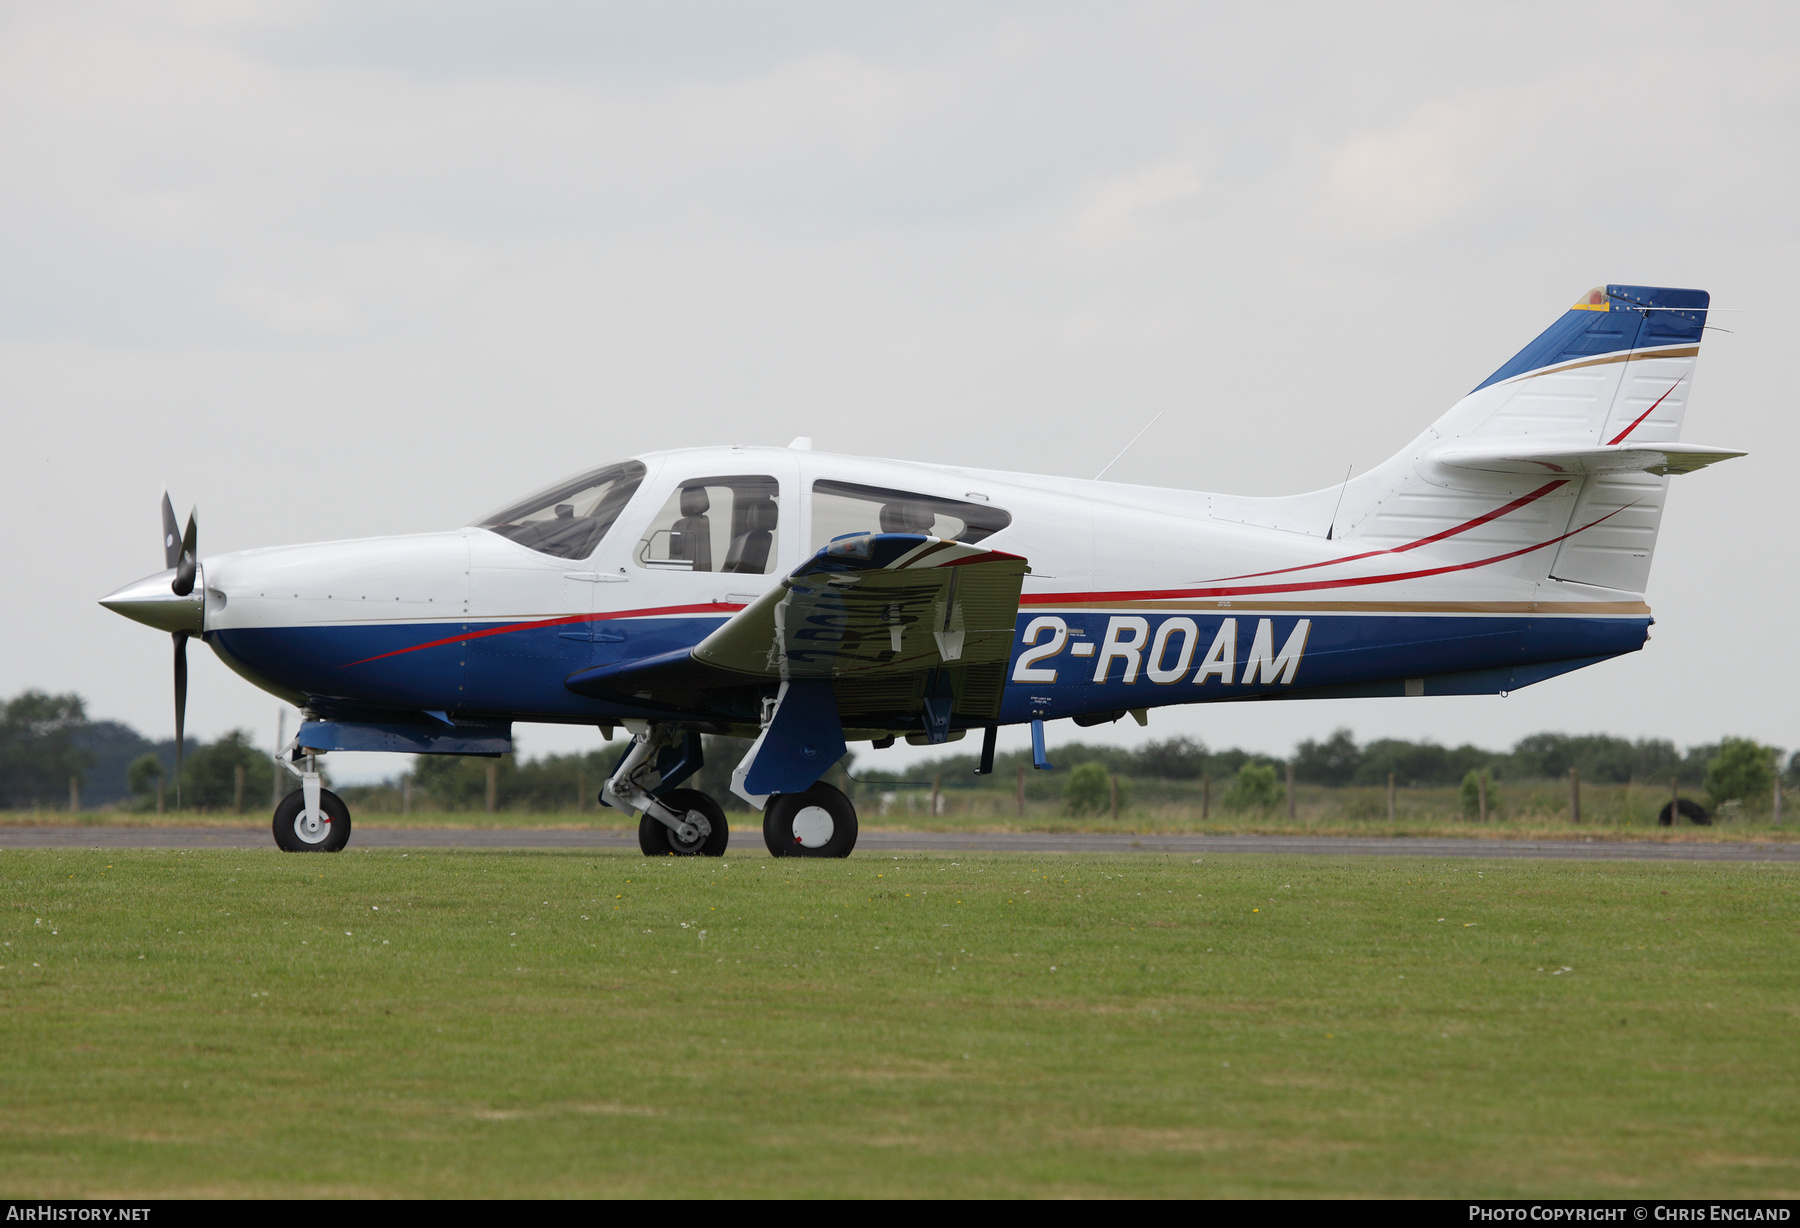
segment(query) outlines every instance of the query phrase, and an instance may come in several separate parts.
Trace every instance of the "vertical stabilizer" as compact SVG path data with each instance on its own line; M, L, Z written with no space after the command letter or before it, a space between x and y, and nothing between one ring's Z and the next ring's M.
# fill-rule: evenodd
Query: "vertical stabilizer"
M1553 452L1679 441L1710 296L1696 290L1610 285L1593 289L1395 457L1347 486L1334 537L1370 548L1491 557L1513 555L1493 567L1518 579L1553 580L1642 593L1646 585L1669 478L1654 472L1588 473L1545 462L1513 467L1515 472L1483 472L1441 461L1453 452Z

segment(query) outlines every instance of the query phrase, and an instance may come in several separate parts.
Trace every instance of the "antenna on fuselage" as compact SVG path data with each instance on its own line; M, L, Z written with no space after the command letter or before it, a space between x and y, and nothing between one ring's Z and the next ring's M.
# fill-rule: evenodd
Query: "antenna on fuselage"
M1353 469L1353 463L1347 467L1346 476L1340 490L1339 499L1335 505L1332 518L1328 526L1327 541L1333 540L1336 516L1341 508L1342 501L1347 490L1347 484Z
M1152 418L1150 422L1097 474L1094 480L1098 480L1124 456L1167 411L1160 412Z

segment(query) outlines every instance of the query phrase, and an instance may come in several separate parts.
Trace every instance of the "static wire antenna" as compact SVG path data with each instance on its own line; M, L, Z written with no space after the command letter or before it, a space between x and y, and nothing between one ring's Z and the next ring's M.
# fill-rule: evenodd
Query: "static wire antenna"
M1345 480L1340 488L1339 498L1334 507L1333 515L1328 526L1327 541L1333 540L1336 516L1341 509L1342 501L1347 490L1347 484L1353 469L1353 463L1347 467Z
M1094 480L1098 480L1118 462L1167 411L1160 412L1152 418L1150 422L1097 474Z

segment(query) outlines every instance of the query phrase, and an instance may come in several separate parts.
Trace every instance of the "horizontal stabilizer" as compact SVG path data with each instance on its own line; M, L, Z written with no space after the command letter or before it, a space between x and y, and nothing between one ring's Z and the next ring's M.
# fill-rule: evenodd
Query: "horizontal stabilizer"
M1688 473L1713 463L1746 455L1744 451L1694 444L1672 443L1629 443L1613 445L1532 445L1523 441L1481 446L1447 448L1431 454L1436 464L1457 469L1490 473L1569 476L1641 473L1660 475Z

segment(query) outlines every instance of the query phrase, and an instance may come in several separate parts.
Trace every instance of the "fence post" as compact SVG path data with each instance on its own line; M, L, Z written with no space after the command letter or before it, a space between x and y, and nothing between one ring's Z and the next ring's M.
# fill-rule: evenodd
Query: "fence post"
M81 808L80 787L80 776L71 776L69 780L69 811L74 812L79 812Z
M934 774L930 799L930 813L935 816L941 813L941 774Z
M486 766L486 793L485 800L487 813L491 814L495 812L497 807L497 762L490 760Z
M580 766L578 770L578 785L577 814L585 813L585 805L587 793L587 780L585 766Z
M1389 772L1387 782L1387 806L1388 822L1393 823L1396 819L1396 778L1395 773Z
M1672 775L1671 782L1670 823L1671 828L1678 826L1680 817L1679 804L1679 775Z
M1782 800L1781 780L1778 772L1774 778L1773 795L1773 809L1772 813L1773 823L1777 827L1781 824Z
M1119 818L1118 781L1116 773L1109 773L1110 810L1112 822L1116 824Z
M410 772L402 775L401 784L401 815L407 815L411 814L412 794L412 777Z
M1201 799L1202 821L1208 821L1210 814L1210 774L1203 773L1201 781Z
M1291 822L1296 816L1295 779L1295 766L1290 762L1286 769L1286 809L1287 817Z
M1478 816L1480 822L1485 823L1488 818L1487 791L1487 775L1485 771L1477 774L1478 794Z
M1569 770L1570 798L1570 810L1572 823L1577 825L1581 822L1580 783L1578 768L1572 765Z
M285 747L285 726L286 708L278 708L278 727L275 751L276 762L272 765L271 792L270 804L272 809L282 801L282 785L286 772L279 762Z
M165 813L165 779L160 775L156 779L156 812L159 816Z
M1025 768L1022 763L1017 770L1017 777L1015 793L1016 812L1018 817L1024 817L1025 811Z

